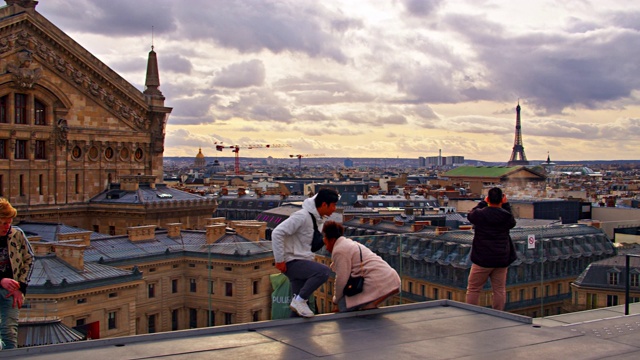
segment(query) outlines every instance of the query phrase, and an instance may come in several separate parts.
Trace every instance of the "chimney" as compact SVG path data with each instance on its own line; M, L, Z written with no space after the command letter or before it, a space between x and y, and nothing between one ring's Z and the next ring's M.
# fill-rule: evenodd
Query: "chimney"
M64 242L69 243L71 242L87 246L91 245L90 239L91 231L84 231L86 232L67 233L61 234L57 234L57 238L58 242Z
M153 240L155 239L155 233L156 225L147 225L143 226L129 227L127 229L128 236L130 241L133 242Z
M411 206L407 205L404 210L404 211L407 216L410 216L414 214L414 211L413 206Z
M48 243L37 241L37 242L32 240L32 237L29 237L29 241L36 256L43 256L54 252L54 248L52 244L53 243Z
M86 247L85 245L65 244L61 244L59 243L54 245L54 250L57 257L64 261L77 270L84 271L84 252Z
M246 195L246 190L243 188L238 188L237 193L238 193L238 197L241 197Z
M444 226L437 226L435 232L436 235L440 235L446 233L448 230L449 232L449 227Z
M411 231L413 232L417 232L423 229L424 228L424 224L421 224L415 223L411 225Z
M261 224L252 224L244 222L239 222L234 224L236 226L233 226L237 234L254 242L260 241L260 233L262 226Z
M372 218L369 220L369 224L372 225L377 225L382 222L382 218Z
M471 230L473 229L473 225L460 225L459 228L459 230Z
M258 225L259 227L259 232L258 237L262 239L266 239L266 234L267 222L258 221L254 220L237 220L235 221L230 221L229 225L230 227L235 229L238 234L241 234L241 230L238 229L239 226L254 226Z
M205 219L206 223L206 225L222 224L226 224L226 221L225 217L217 217L215 218L209 218Z
M173 238L179 238L181 233L181 228L182 224L180 223L168 223L170 224L166 224L168 231L168 237Z
M206 232L206 240L207 244L212 244L219 240L221 237L225 235L226 231L226 224L223 224L218 223L214 224L205 226Z

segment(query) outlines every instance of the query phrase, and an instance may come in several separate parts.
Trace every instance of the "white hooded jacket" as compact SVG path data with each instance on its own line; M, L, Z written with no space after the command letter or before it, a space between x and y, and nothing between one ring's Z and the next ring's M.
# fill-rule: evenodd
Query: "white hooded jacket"
M294 260L314 260L315 255L311 250L311 246L314 229L313 223L309 213L311 213L315 218L320 232L322 230L323 220L319 214L315 205L315 196L303 200L302 209L295 212L287 219L278 225L273 231L271 235L274 258L276 263Z

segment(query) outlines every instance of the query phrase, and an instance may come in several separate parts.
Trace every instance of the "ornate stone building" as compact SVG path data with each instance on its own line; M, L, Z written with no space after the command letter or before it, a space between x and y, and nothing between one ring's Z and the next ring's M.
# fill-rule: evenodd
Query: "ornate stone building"
M127 176L140 175L162 182L165 128L171 108L164 106L165 98L159 88L160 84L156 53L151 49L148 59L145 90L141 92L77 43L36 11L37 1L21 0L6 0L7 6L0 8L0 195L8 199L18 210L19 219L62 222L91 229L94 206L103 217L104 204L91 204L90 200ZM214 211L215 203L208 203L208 210ZM137 211L146 211L143 205Z
M28 222L21 224L36 253L36 260L21 320L59 318L65 326L84 330L88 337L114 337L265 320L270 319L271 303L271 290L269 275L275 272L270 242L261 241L265 238L266 223L253 221L237 221L226 223L224 218L208 218L205 226L206 230L182 230L183 223L168 224L167 230L156 230L155 225L129 227L126 235L107 236L62 225Z

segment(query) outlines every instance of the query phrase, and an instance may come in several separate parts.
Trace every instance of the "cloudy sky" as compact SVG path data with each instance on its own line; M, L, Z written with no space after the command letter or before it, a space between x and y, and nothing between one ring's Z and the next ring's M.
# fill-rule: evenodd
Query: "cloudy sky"
M285 0L188 0L41 0L36 9L127 80L143 91L147 56L152 43L159 59L161 89L173 111L168 121L165 156L195 156L200 146L205 156L217 156L213 145L288 144L291 148L249 149L239 152L252 157L287 157L291 154L361 157L409 157L451 155L486 161L508 161L513 147L515 126L515 107L520 101L524 150L529 160L546 159L548 152L553 161L639 159L640 146L640 3L636 0L500 0Z

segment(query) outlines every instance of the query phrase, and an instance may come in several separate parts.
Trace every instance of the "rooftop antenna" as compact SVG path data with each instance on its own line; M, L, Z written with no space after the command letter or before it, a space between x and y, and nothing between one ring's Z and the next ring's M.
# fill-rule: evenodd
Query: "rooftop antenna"
M152 34L151 49L154 50L154 26L152 26Z

